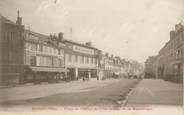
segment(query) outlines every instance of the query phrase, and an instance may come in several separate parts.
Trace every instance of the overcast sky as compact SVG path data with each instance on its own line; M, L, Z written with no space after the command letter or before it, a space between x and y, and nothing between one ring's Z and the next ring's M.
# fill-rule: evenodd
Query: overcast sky
M140 62L144 62L148 56L153 55L157 55L158 52L164 45L169 39L169 31L174 28L175 24L180 22L184 17L184 0L0 0L0 13L10 19L14 21L16 20L16 12L19 8L21 17L23 17L23 23L27 29L29 24L31 29L31 30L37 32L45 34L53 33L64 32L66 38L71 39L75 41L83 43L88 41L92 42L94 46L102 50L111 54L118 55L123 58L136 60ZM72 27L72 39L70 33Z

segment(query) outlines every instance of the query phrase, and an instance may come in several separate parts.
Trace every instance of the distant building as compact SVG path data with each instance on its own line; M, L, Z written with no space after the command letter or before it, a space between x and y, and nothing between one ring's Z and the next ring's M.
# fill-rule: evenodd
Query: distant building
M114 66L115 61L112 55L110 57L107 53L105 56L104 54L104 61L103 59L104 63L104 77L108 78L112 78L114 74L115 70L115 64Z
M120 58L119 56L113 56L112 54L110 57L108 53L107 53L103 55L102 56L102 57L100 61L101 63L101 67L100 67L102 72L103 78L121 78L130 77L128 76L132 75L136 73L133 71L132 71L134 66L131 65L134 65L130 63L130 62ZM138 68L134 68L134 70L138 70Z
M121 64L120 71L121 77L128 77L129 70L130 64L129 62L124 59L121 59Z
M133 78L142 78L143 76L142 77L144 70L144 69L142 64L136 61L130 61L129 64L129 74L130 72L133 76Z
M145 65L145 78L156 78L155 70L155 66L154 66L157 59L157 57L155 56L148 56L150 57L146 60ZM156 66L156 68L157 68L157 67Z

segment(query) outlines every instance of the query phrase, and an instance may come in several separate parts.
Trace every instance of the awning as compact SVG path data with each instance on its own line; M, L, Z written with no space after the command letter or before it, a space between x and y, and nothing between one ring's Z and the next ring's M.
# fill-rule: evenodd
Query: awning
M56 68L42 67L29 67L29 69L33 70L31 71L44 72L68 72L70 71L64 68Z
M114 72L115 75L119 75L121 73L117 72Z

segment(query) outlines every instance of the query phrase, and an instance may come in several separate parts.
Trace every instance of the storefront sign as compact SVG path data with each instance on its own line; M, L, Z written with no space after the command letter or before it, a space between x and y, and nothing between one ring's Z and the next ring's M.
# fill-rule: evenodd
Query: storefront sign
M94 50L83 47L78 46L74 45L73 47L73 51L74 51L87 54L94 55Z

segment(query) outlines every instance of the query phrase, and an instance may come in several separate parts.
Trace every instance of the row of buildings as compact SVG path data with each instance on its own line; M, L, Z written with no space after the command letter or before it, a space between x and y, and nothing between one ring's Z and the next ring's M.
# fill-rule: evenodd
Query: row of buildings
M175 30L170 31L170 38L169 40L159 52L157 56L151 56L146 60L145 65L145 70L146 76L144 77L150 77L161 78L167 80L175 81L178 82L182 82L183 77L184 61L184 25L183 25L180 23L175 25Z
M84 44L72 41L64 37L63 33L61 32L56 35L46 35L35 32L25 28L22 22L22 18L20 17L18 11L16 24L10 20L3 16L0 17L0 51L0 77L2 82L13 82L17 83L34 82L58 80L62 80L63 79L67 80L88 79L92 78L101 79L116 77L126 77L132 75L138 75L142 72L141 65L140 65L134 61L128 61L117 56L110 55L109 57L108 53L104 54L100 49L94 47L90 41Z

